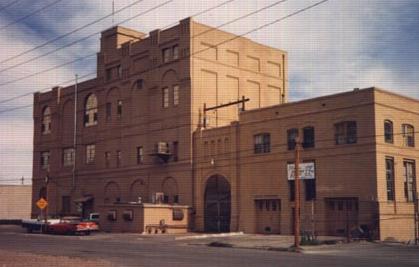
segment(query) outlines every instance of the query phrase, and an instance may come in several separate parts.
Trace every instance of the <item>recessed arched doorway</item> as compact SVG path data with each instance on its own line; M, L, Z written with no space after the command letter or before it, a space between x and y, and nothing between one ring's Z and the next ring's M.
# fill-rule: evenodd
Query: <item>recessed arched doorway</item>
M231 203L231 191L229 182L222 176L218 175L213 175L207 180L205 189L204 210L204 228L206 232L230 232Z

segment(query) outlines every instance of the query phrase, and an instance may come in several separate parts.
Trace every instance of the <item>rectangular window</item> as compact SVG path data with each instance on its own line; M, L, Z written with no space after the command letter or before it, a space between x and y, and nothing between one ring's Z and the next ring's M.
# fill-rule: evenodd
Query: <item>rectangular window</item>
M105 154L105 167L107 168L111 167L110 166L111 153L108 151L106 151Z
M112 114L112 104L108 102L107 104L106 102L106 119L107 121L111 120Z
M163 59L163 63L166 63L170 61L171 51L171 49L169 48L165 48L167 49L163 49L162 54Z
M414 200L414 193L415 191L413 185L414 187L415 171L415 161L406 160L403 162L404 170L404 188L406 201L411 202L415 201Z
M63 215L65 214L69 214L71 211L71 197L69 196L62 196L62 206L61 211Z
M395 183L394 176L395 178L394 169L394 159L389 157L388 156L385 160L386 168L386 176L387 196L387 200L390 201L394 201L395 199Z
M73 166L74 164L75 155L75 151L74 148L65 148L63 151L63 166Z
M393 143L393 123L391 121L387 120L385 120L384 123L384 139L386 143Z
M135 88L139 90L142 89L143 89L144 85L144 81L143 79L139 79L136 81Z
M287 138L288 150L294 150L296 146L296 139L298 136L298 130L297 128L294 128L287 130Z
M117 114L119 118L122 116L122 100L118 100L117 103Z
M117 65L119 66L116 66L115 70L116 68L116 71L117 77L120 78L122 77L122 69L121 65Z
M291 201L295 201L295 180L290 180L288 181L289 187L289 200Z
M137 148L137 163L138 165L143 163L144 161L144 153L143 148L144 147L140 146L138 147Z
M315 146L315 134L314 127L307 127L303 128L303 147L306 148L311 148Z
M89 164L94 163L95 161L95 144L88 144L90 145L86 145L86 163Z
M47 169L49 168L50 152L48 151L43 151L45 152L41 152L41 168L43 169Z
M265 153L269 153L270 151L270 134L268 133L264 133L262 134L258 134L254 136L254 153L256 154Z
M122 152L118 150L116 152L116 166L119 167L121 166L122 154Z
M335 124L335 142L337 145L342 144L350 144L357 143L357 123L354 121L344 121L346 122L342 122Z
M179 104L179 86L177 85L176 84L173 88L173 105L176 106Z
M408 147L415 147L414 132L414 127L411 125L407 124L403 124L402 127L402 133L404 141L404 145Z
M108 68L107 70L106 68L106 81L108 81L112 79L112 68Z
M173 148L172 146L173 152L172 150L173 161L178 161L178 141L174 141L176 142L173 142Z
M173 56L173 60L179 59L179 47L180 46L177 45L173 46L172 50Z
M162 104L163 108L168 108L169 106L169 88L163 88L162 91Z
M314 179L306 179L304 180L305 188L305 199L306 201L310 201L315 200L316 196L316 180Z

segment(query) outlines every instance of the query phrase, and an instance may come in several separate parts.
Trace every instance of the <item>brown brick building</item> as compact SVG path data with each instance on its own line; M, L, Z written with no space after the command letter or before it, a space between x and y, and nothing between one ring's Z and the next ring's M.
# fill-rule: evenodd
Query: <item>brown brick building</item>
M210 209L213 202L206 194L212 178L230 190L231 213L230 228L246 232L291 234L293 230L295 195L295 183L289 171L293 170L295 137L301 136L303 149L301 157L308 173L301 182L301 192L302 208L301 212L302 230L315 232L325 235L343 235L357 227L368 228L380 239L391 237L401 240L414 240L414 216L415 206L413 200L417 190L416 178L417 174L415 163L419 160L416 130L419 126L419 101L374 88L360 90L242 112L238 122L234 122L229 126L203 130L195 132L196 157L194 161L195 165L196 227L201 230L211 226L212 221L207 218L212 213ZM217 200L217 205L224 202Z
M419 126L419 101L388 93L374 88L287 104L287 53L186 19L173 28L152 31L148 35L120 27L102 32L101 50L98 54L97 78L66 88L54 88L51 92L34 94L34 124L33 203L42 195L48 194L50 214L88 213L113 204L137 201L152 202L161 191L164 202L192 206L192 228L199 231L237 231L286 234L291 233L294 183L287 170L292 170L293 154L292 140L297 134L304 137L303 159L311 173L303 182L303 229L325 234L342 234L359 225L375 229L381 239L390 236L402 239L411 239L413 235L413 186L416 176L415 163L419 158L415 143L415 131ZM245 105L247 111L241 111L242 105L232 105L205 112L203 107L212 107L240 100L243 96L250 99ZM404 229L395 229L392 224L404 224ZM33 216L39 212L33 204ZM48 175L48 187L44 180Z

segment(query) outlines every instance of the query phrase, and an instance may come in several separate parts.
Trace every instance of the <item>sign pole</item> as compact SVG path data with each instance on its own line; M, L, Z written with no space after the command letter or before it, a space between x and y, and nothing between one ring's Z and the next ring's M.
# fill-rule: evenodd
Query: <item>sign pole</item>
M45 218L44 217L45 221L44 233L47 233L48 222L47 218L48 214L48 205L46 205L45 208L45 214L44 212ZM48 174L45 178L46 189L45 198L46 202L48 202L48 185L49 179Z

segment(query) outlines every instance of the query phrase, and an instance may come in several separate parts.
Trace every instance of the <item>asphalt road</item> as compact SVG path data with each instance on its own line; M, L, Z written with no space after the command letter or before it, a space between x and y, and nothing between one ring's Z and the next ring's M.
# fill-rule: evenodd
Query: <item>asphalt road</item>
M89 236L58 236L22 233L15 231L0 231L0 249L32 253L44 255L65 256L94 260L99 259L112 262L116 266L192 266L196 267L207 266L215 267L220 266L226 267L239 266L244 267L249 266L284 266L308 266L312 267L319 266L366 266L370 267L375 266L379 267L390 266L419 266L419 247L407 247L398 245L394 246L366 243L359 243L313 248L302 253L271 251L248 249L225 248L188 245L188 241L181 241L168 237L145 237L140 235L126 234L100 234Z

